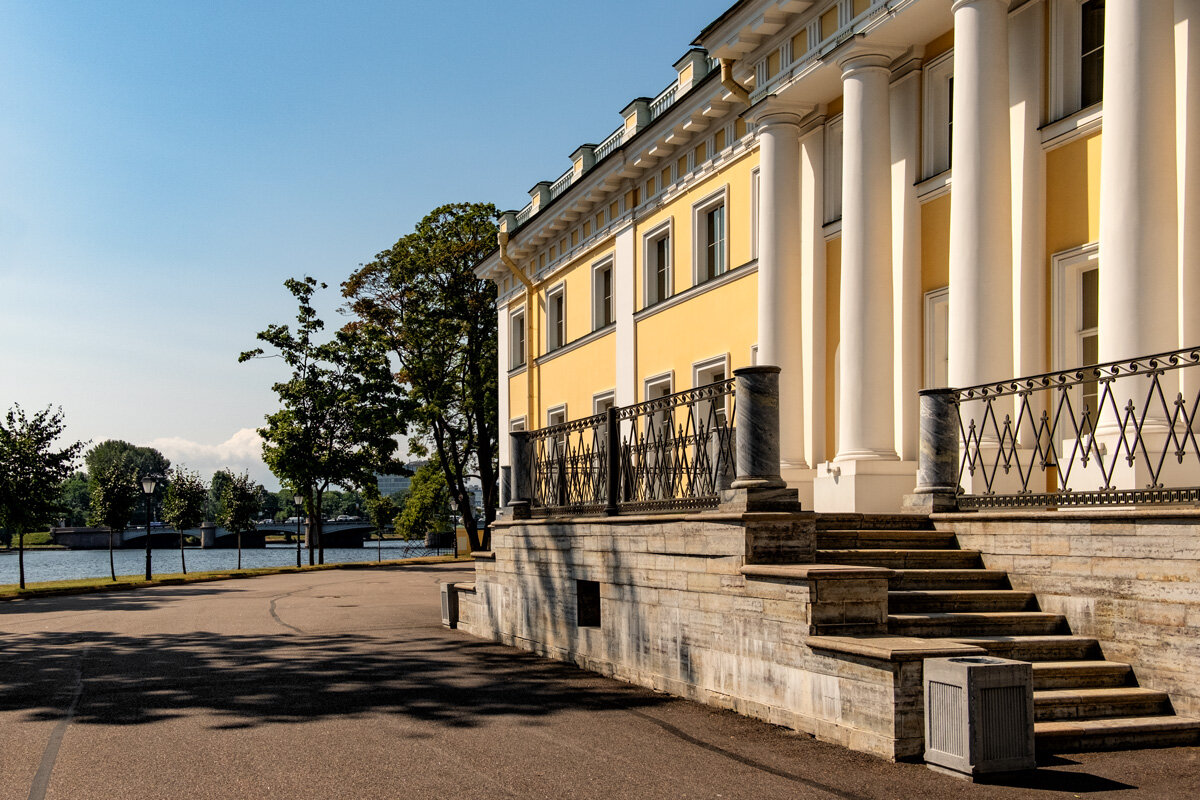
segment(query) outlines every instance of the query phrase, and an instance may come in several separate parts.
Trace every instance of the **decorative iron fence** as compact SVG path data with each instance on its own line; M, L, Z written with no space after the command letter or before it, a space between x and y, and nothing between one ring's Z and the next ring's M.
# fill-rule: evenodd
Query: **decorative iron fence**
M736 471L734 432L735 379L729 379L629 406L615 407L602 414L515 435L514 449L526 448L523 459L514 459L513 480L518 486L527 478L531 513L542 515L579 515L644 511L690 510L717 507L721 489L730 487Z
M941 400L953 406L958 432L944 431L942 436L927 435L925 427L939 425L937 410L922 409L922 447L957 447L957 504L958 508L1077 506L1200 502L1200 447L1196 435L1200 424L1200 368L1200 347L956 390L946 390ZM921 478L926 484L948 483L944 478Z

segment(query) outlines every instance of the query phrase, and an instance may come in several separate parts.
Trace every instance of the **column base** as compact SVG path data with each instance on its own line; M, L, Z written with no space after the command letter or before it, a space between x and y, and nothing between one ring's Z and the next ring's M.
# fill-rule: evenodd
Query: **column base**
M890 514L902 513L904 496L912 493L916 485L916 461L903 461L866 460L856 461L827 462L818 466L814 484L814 511L823 512L883 513Z
M787 483L788 488L797 491L801 505L806 509L812 510L814 506L814 482L817 471L806 466L790 466L786 463L782 463L780 469L781 475Z

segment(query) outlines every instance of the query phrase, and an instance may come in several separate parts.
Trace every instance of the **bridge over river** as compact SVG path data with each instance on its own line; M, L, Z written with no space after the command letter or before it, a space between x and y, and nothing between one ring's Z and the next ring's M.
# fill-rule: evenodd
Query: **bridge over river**
M71 549L107 549L109 545L109 528L60 527L50 529L55 543ZM361 547L365 538L374 531L374 526L365 521L327 522L323 525L323 544L327 547ZM232 548L237 546L237 535L221 527L205 524L198 528L186 530L185 534L198 540L202 548ZM242 533L242 548L264 548L267 534L295 536L296 523L263 523L253 531ZM113 537L113 546L119 548L144 548L146 543L146 526L137 526ZM153 526L150 530L151 547L174 547L178 545L178 533L174 528Z

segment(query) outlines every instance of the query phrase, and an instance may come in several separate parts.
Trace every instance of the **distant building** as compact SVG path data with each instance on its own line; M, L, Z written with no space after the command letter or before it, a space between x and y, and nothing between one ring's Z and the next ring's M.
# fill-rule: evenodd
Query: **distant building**
M407 492L410 488L412 479L410 474L405 476L376 473L377 485L379 491L382 496L389 496L401 492ZM428 462L421 460L405 463L405 468L412 473Z

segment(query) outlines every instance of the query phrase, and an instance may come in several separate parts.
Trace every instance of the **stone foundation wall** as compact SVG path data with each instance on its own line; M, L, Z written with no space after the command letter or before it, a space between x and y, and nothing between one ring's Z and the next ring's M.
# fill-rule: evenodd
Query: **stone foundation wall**
M894 759L919 755L924 744L920 662L897 660L870 651L840 652L838 636L886 632L888 569L812 566L814 529L812 514L710 514L500 522L494 530L492 553L477 555L474 591L460 593L460 628L472 634L566 661L609 676L784 725L859 750ZM579 585L579 580L599 583L600 625L579 625L579 598L596 587Z
M1123 511L1078 511L939 514L933 517L938 528L954 530L962 548L981 550L985 567L1006 570L1014 589L1035 591L1043 610L1066 615L1073 633L1097 638L1107 659L1130 663L1141 686L1167 692L1178 714L1200 717L1200 510L1167 511L1155 509Z

